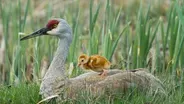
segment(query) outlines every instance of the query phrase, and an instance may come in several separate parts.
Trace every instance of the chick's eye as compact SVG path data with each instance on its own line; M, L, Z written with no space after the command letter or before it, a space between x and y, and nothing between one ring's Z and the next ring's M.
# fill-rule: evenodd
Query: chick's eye
M84 60L81 60L81 62L84 62Z

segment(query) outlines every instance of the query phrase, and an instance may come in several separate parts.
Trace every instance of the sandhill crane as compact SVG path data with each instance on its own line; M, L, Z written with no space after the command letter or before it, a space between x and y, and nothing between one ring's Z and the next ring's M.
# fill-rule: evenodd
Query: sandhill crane
M56 86L57 80L66 79L65 70L65 66L64 66L66 58L68 53L69 47L72 41L72 30L68 24L64 19L60 19L54 18L56 19L49 20L46 26L46 27L40 29L25 37L21 38L21 40L24 40L38 36L45 35L49 35L58 37L60 39L59 41L57 50L55 56L52 61L51 64L42 81L40 89L40 94L42 94L45 96L47 96L55 94L54 90L53 90Z
M107 86L109 90L113 90L117 88L120 88L124 90L128 88L133 85L137 85L140 88L146 88L154 90L161 89L162 93L164 91L162 85L162 84L159 79L158 79L151 74L147 72L142 69L136 69L132 71L126 70L125 71L119 70L109 70L106 77L100 77L94 72L89 72L76 77L68 79L67 75L65 73L65 66L64 66L72 39L72 30L66 21L62 19L55 18L48 21L47 26L25 37L21 38L21 40L24 40L38 36L47 35L54 36L59 38L58 47L55 55L52 62L41 83L40 89L40 93L44 98L64 92L71 97L76 95L74 94L78 92L78 90L82 91L86 88L92 88L92 90L94 94L104 93L106 92L102 90Z

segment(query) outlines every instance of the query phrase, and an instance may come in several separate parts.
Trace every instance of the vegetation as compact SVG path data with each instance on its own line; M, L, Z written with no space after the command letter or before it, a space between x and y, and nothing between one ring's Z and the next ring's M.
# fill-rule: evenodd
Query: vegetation
M168 93L168 97L152 96L146 96L142 93L132 92L123 95L117 92L117 96L105 96L102 98L94 98L71 100L64 101L67 103L92 103L100 103L104 104L111 103L156 103L180 104L184 102L184 96L183 92L184 86L184 75L183 71L184 65L184 48L183 44L184 40L184 9L182 5L184 1L182 0L169 1L166 7L163 1L156 0L145 3L141 0L133 0L133 3L128 2L123 5L123 3L118 4L119 1L102 0L98 2L94 0L81 2L83 0L77 0L72 2L68 1L63 1L61 5L60 0L56 0L52 2L45 2L41 5L39 1L33 0L0 0L0 28L2 25L2 33L0 30L0 40L1 44L0 50L4 50L4 56L0 55L3 62L0 61L0 103L5 104L9 103L16 104L24 103L25 104L31 104L42 100L38 93L39 91L39 84L44 72L48 67L53 58L54 52L57 46L57 38L46 37L48 36L32 39L26 41L20 42L20 38L22 35L26 35L44 26L50 17L57 17L67 19L73 30L73 40L67 60L67 67L70 77L73 77L83 73L80 69L76 67L77 58L81 53L94 54L99 54L104 56L111 60L115 67L120 68L123 70L143 67L148 69L162 80ZM155 3L160 5L151 5Z

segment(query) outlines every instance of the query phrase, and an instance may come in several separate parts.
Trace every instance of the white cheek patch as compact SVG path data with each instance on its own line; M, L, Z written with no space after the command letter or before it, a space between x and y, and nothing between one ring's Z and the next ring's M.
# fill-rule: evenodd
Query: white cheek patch
M47 34L52 35L58 35L57 29L56 28L49 31L47 31Z

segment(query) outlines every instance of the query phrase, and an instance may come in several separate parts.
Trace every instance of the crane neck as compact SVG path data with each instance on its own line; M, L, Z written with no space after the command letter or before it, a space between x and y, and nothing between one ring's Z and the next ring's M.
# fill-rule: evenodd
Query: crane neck
M70 43L71 42L68 42L67 38L60 38L59 42L58 43L58 47L56 51L55 55L52 61L46 74L44 78L44 79L51 78L57 78L59 77L66 78L65 67L65 62L68 54Z
M48 70L47 71L42 81L40 88L40 94L41 94L46 97L47 96L49 96L56 93L55 90L56 90L58 86L62 86L66 83L63 82L67 81L68 77L67 79L65 68L65 62L68 54L70 43L71 45L71 41L69 40L65 37L66 38L58 38L60 39L58 43L58 47L56 51L55 55L52 62L51 63ZM61 83L58 83L59 82Z
M70 45L71 44L67 42L69 41L65 38L61 39L60 39L58 43L58 47L55 54L54 59L52 63L54 63L54 61L62 61L59 63L64 64L65 64L65 61L67 57Z

